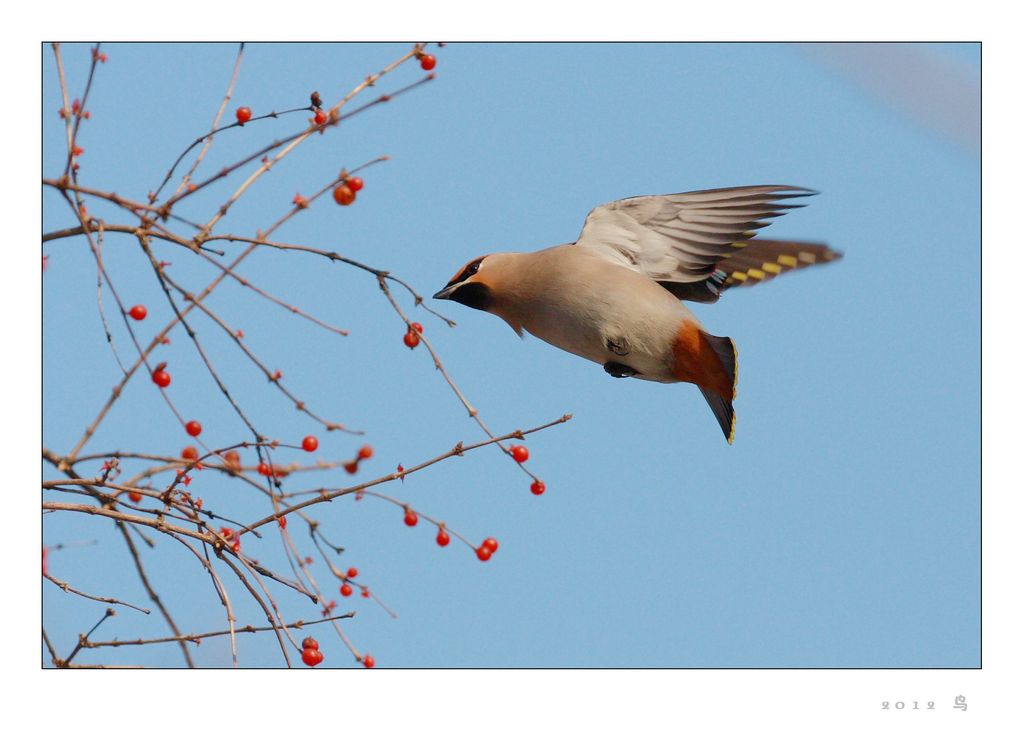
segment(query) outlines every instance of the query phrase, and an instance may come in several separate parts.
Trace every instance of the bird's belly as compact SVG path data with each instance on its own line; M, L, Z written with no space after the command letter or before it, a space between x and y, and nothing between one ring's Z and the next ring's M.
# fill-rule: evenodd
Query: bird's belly
M682 322L690 314L676 301L665 302L658 300L650 303L610 300L608 291L590 300L577 298L567 307L556 301L547 303L541 316L531 318L522 324L528 332L554 346L602 365L612 362L627 366L637 372L635 377L660 382L678 382L672 371L673 359L672 344Z

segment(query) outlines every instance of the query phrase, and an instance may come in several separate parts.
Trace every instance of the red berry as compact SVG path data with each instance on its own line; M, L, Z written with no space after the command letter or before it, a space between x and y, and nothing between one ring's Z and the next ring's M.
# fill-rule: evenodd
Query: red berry
M355 192L345 184L343 183L334 188L333 194L334 200L340 205L347 206L353 203L356 198Z
M420 65L423 70L429 71L435 68L436 64L436 60L435 56L428 54L424 54L420 56Z
M352 595L353 591L352 587L347 583L343 583L340 588L340 592L342 596L347 597Z
M195 447L191 446L187 446L182 450L181 454L181 458L185 460L194 461L198 459L198 453Z
M137 492L131 491L133 492L129 492L129 499L134 503L139 503L142 499L142 494Z
M531 492L535 495L541 495L545 492L546 488L545 484L542 481L538 480L532 483L530 487Z
M318 447L318 441L316 437L311 435L305 437L302 441L302 447L305 451L310 452L316 451Z
M135 305L130 309L129 314L135 321L140 321L146 318L147 314L147 309L142 305Z
M437 544L442 547L447 546L450 542L450 537L448 533L442 529L438 533L436 539Z
M308 649L310 648L315 649L319 648L318 642L314 638L310 636L305 638L302 642L302 649Z
M347 473L351 474L355 474L358 470L358 464L356 461L344 463L344 468Z
M193 420L186 423L185 429L188 434L193 437L197 437L201 433L202 429L201 424L197 421Z
M411 323L411 327L415 329L418 333L422 334L423 332L423 327L420 323L416 322Z
M371 669L375 666L375 659L370 655L364 655L362 662L366 668Z
M364 187L364 182L361 178L357 177L346 178L345 184L354 192L357 192Z
M368 587L364 587L361 592L361 596L364 598L369 598L370 596L369 588Z
M322 652L314 648L305 648L302 653L302 660L308 667L314 667L322 662L324 658Z
M404 516L404 521L407 526L412 527L418 524L418 515L414 511L407 509Z
M487 561L491 558L493 551L486 546L481 545L477 550L476 555L480 561Z
M270 476L272 473L272 468L266 463L261 462L258 466L257 470L260 475L266 476Z
M499 546L498 542L492 537L488 537L483 541L482 546L487 548L493 553L497 551Z
M236 118L239 124L243 125L247 122L252 118L252 110L248 107L244 106L240 107L236 110Z
M317 109L315 115L314 120L316 124L321 125L325 124L328 120L328 116L326 112L321 109Z
M171 378L168 372L161 368L160 370L154 371L152 375L152 381L161 388L166 388L171 382Z
M371 458L373 455L373 448L369 445L365 445L360 448L358 454L358 458L362 460Z
M511 448L510 452L514 460L519 463L523 463L529 459L529 451L526 446L517 445Z
M350 567L347 571L347 576L350 578L354 578L358 576L358 569L354 567Z
M416 331L409 329L403 339L404 344L411 349L417 347L420 341L420 337Z

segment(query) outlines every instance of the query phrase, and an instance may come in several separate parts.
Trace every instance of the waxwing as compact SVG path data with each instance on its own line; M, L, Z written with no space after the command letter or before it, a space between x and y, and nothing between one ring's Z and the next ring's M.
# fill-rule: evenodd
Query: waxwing
M525 331L557 347L602 365L611 376L637 378L665 383L688 382L698 385L730 444L735 433L736 350L731 338L710 335L680 300L713 303L729 288L754 285L795 269L836 260L842 255L823 244L754 238L756 231L768 225L771 219L802 205L791 201L816 193L808 189L781 185L761 185L629 198L601 205L589 212L577 241L529 253L496 253L476 258L464 266L434 298L451 300L500 316L521 336Z

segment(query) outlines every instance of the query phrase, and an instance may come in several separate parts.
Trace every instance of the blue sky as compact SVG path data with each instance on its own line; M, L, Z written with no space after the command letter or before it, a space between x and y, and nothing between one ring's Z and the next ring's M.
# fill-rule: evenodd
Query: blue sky
M386 154L392 159L365 171L366 187L348 209L323 201L283 227L278 239L332 250L393 272L429 296L469 258L492 251L527 250L574 240L590 207L624 196L778 182L811 187L823 193L766 230L771 237L822 240L845 252L844 261L692 307L711 333L733 337L740 355L737 442L728 447L695 387L611 380L600 368L529 338L522 342L498 319L445 302L438 305L459 327L417 313L452 377L494 430L503 433L574 413L573 421L530 437L531 467L549 485L545 496L530 495L529 480L494 447L448 461L384 490L476 540L494 534L502 548L486 565L455 545L439 550L427 525L407 529L396 506L372 499L315 507L315 516L399 619L360 599L337 599L360 613L343 624L351 640L385 667L973 667L979 663L979 174L976 154L803 48L791 45L469 45L440 48L436 80L303 145L234 206L218 229L249 236L285 213L295 192L310 193L342 168ZM481 436L423 352L402 346L403 326L366 273L298 254L262 251L241 268L254 282L352 333L342 340L228 284L209 301L313 408L367 432L366 438L326 433L291 408L201 317L193 324L259 428L286 441L317 433L324 457L348 458L366 441L377 451L360 477L417 462ZM82 184L142 199L186 144L206 130L230 74L235 46L113 45L92 91L92 116L82 134ZM44 445L69 450L119 377L96 312L95 263L82 239L48 243L44 293ZM231 107L246 103L258 114L302 105L315 88L328 104L408 48L401 45L249 45ZM100 520L52 515L44 519L44 543L96 538L97 544L53 554L50 571L84 590L150 606L115 533ZM173 454L189 441L147 379L139 378L95 436L90 448ZM214 446L238 442L247 434L179 330L161 353L176 375L169 394ZM160 541L144 560L184 631L221 629L224 615L206 577L179 546ZM172 315L145 259L128 238L107 237L105 261L126 303L144 302L152 313L138 331L147 336ZM219 135L203 168L209 173L303 124L295 115ZM102 610L44 586L44 624L59 646L70 646ZM49 48L43 50L43 175L56 175L63 155L59 93ZM230 480L203 473L192 489L217 511L252 519L267 507ZM970 76L979 73L977 46L925 46L912 51ZM96 637L163 636L162 620L122 611ZM178 278L199 290L213 277L211 268L166 246L156 249ZM159 646L142 651L88 652L90 661L178 665L177 649ZM268 636L239 639L243 666L279 666L277 643ZM240 178L191 201L182 213L206 221ZM245 546L265 564L287 568L276 534ZM289 478L291 489L346 486L353 479L340 472ZM329 666L352 667L352 657L324 627L317 629ZM71 225L57 195L44 190L44 231ZM89 50L64 47L69 84L80 90ZM226 642L206 641L195 655L203 666L229 663ZM287 619L318 617L317 608L275 591ZM242 622L264 623L260 612L236 585L231 596ZM422 76L412 63L379 85L393 91ZM312 569L330 597L338 585L317 562ZM89 212L113 222L118 214L97 201ZM123 326L114 324L116 346L131 352Z

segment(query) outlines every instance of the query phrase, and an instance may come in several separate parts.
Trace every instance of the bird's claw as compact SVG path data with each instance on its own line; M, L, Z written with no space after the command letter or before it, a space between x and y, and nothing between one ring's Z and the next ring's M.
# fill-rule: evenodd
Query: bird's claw
M623 364L611 361L604 364L604 370L613 377L618 378L624 378L639 375L638 371L631 367Z

